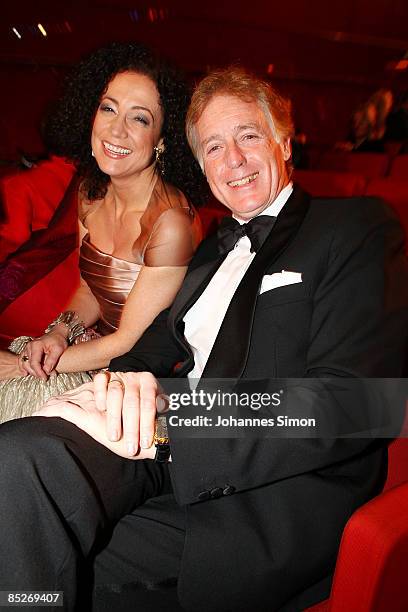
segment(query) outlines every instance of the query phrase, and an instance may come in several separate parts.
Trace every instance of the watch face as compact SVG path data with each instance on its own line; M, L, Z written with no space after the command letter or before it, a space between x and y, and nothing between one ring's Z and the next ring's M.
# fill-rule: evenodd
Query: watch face
M169 440L168 434L167 427L166 417L161 416L156 419L156 427L154 437L154 443L160 445L164 444L168 444Z

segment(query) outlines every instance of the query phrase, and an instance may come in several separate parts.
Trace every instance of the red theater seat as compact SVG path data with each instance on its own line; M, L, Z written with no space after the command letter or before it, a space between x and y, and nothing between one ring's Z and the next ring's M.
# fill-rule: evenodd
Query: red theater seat
M15 251L30 238L33 232L47 227L69 184L75 172L73 165L58 157L53 156L50 160L41 162L38 166L32 169L18 172L16 171L0 179L0 194L4 211L4 218L0 226L0 262Z
M210 198L212 199L204 206L199 209L199 215L201 220L203 232L203 236L205 237L216 231L223 217L231 214L229 210L214 198Z
M403 154L405 155L400 155L395 157L392 163L391 168L389 173L391 178L399 180L408 181L408 154Z
M350 197L363 195L366 187L366 179L362 176L357 174L314 170L294 170L294 180L304 189L314 197Z
M315 169L319 166L319 161L323 153L328 149L327 145L315 143L308 143L306 146L307 164L307 168L311 169Z
M41 335L47 326L60 312L64 310L71 299L79 283L78 252L75 251L59 264L46 276L38 282L30 289L24 293L0 314L0 348L6 350L12 339L20 335L29 335L34 337Z
M366 195L377 196L383 198L395 211L399 217L406 236L406 248L408 254L408 181L398 181L391 178L386 178L384 179L376 179L368 182L366 189Z
M25 246L30 245L35 232L49 232L53 217L65 193L74 173L74 167L61 159L55 157L40 164L37 168L0 178L0 193L4 208L3 217L0 223L0 264L14 261ZM67 305L79 283L78 256L72 249L63 261L56 259L53 268L37 282L21 293L11 273L5 275L6 281L11 283L12 293L18 296L11 304L0 304L0 348L6 348L12 338L22 335L40 336L49 322ZM69 209L61 227L61 238L70 233L77 225L76 201L73 201L73 207ZM8 294L7 286L2 286L3 298Z
M408 482L408 403L407 403L405 419L400 436L401 437L393 441L388 448L388 473L386 483L384 487L384 491Z
M323 154L319 162L319 169L341 172L351 172L365 176L367 178L384 177L387 172L389 164L389 157L387 154L375 153L357 153L337 151L329 151Z
M400 612L408 611L408 591L406 577L406 569L408 565L408 438L398 438L389 446L389 472L384 492L356 511L347 524L343 534L336 566L330 599L309 608L305 612Z

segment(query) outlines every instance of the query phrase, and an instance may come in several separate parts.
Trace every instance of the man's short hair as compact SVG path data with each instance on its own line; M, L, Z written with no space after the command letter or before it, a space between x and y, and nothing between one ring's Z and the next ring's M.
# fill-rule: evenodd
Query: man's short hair
M264 113L277 143L292 137L294 133L294 126L291 111L291 102L278 93L271 85L240 67L233 66L227 68L214 71L203 78L194 91L186 118L186 133L189 144L195 156L203 169L203 162L195 127L206 107L216 95L234 96L248 102L257 102Z

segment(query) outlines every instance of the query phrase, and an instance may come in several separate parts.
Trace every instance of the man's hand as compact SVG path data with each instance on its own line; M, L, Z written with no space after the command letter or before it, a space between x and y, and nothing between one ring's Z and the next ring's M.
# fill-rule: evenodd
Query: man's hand
M95 400L98 410L107 412L107 435L110 441L116 441L124 437L126 441L129 455L134 455L137 451L139 446L143 449L151 448L153 441L156 414L157 410L156 399L160 392L158 382L152 374L146 372L138 373L131 372L127 373L112 373L104 371L97 374L94 378L94 388Z
M72 422L102 444L122 457L140 459L154 457L155 450L152 446L155 425L156 409L156 398L160 391L158 381L149 373L117 373L101 372L96 375L93 382L85 384L56 398L51 398L34 416L57 416Z

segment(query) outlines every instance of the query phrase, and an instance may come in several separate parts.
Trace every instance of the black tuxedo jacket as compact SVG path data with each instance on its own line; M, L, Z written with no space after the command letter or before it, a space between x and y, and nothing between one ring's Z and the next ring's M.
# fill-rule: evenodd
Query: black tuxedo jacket
M257 253L231 303L206 366L204 376L246 379L302 378L309 394L311 411L318 418L335 419L339 410L350 411L350 405L342 407L341 400L315 393L315 380L323 377L341 381L349 378L400 377L406 352L408 321L408 270L404 254L402 232L392 213L376 199L311 200L301 189L295 188L261 250ZM287 600L332 572L343 527L353 511L380 490L386 474L386 446L380 440L332 438L172 440L171 473L176 500L186 508L187 532L178 588L180 600L189 610L278 610ZM183 285L170 311L161 314L129 353L112 361L109 369L119 371L150 371L159 377L168 377L178 362L177 376L184 376L192 367L192 356L183 334L183 316L198 298L221 263L214 236L204 241L193 259ZM284 270L302 272L302 282L258 293L263 276ZM364 397L358 396L352 410L356 416L365 411Z

